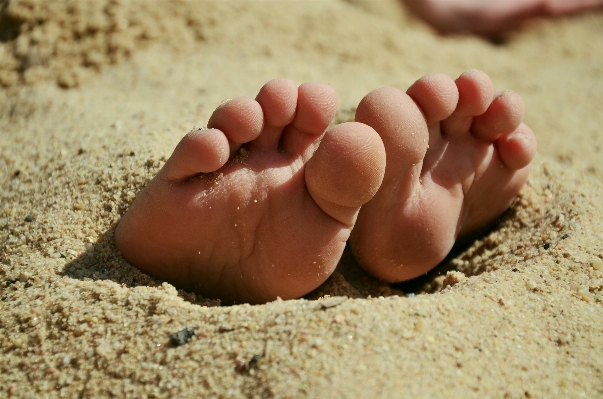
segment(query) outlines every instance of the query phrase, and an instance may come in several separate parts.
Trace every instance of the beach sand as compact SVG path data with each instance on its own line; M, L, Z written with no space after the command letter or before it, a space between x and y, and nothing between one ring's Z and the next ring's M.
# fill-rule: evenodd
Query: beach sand
M302 397L591 398L603 396L603 133L603 68L602 13L533 22L495 43L474 37L441 38L404 12L394 0L252 2L144 1L66 1L0 1L0 225L0 397L135 397ZM274 77L330 83L340 94L338 122L349 120L362 96L377 87L391 85L404 89L423 74L442 71L454 77L474 67L490 74L496 88L519 91L527 103L526 121L539 138L539 153L527 186L497 226L466 248L459 248L435 271L414 282L388 286L364 274L347 251L332 278L304 299L228 307L153 279L127 264L112 245L113 229L137 193L159 169L185 132L205 124L214 108L229 97L254 96L263 83ZM171 342L171 336L188 327L196 333L183 345Z

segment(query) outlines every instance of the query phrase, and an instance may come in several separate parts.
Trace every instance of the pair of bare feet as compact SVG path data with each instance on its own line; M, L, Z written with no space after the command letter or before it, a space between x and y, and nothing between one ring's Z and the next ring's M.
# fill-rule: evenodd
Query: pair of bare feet
M482 72L470 70L454 81L443 74L428 74L417 81L405 93L394 88L374 89L359 104L354 122L340 124L325 132L337 109L337 95L329 85L308 82L298 87L288 79L275 79L263 86L255 100L241 97L224 103L215 110L205 130L192 131L184 137L159 173L138 196L120 222L115 233L116 245L127 261L150 274L184 288L231 303L255 303L303 296L323 283L335 269L348 239L357 261L370 273L388 283L410 279L431 270L447 255L456 240L486 227L507 209L524 184L537 147L532 130L523 124L524 105L520 96L512 92L495 92L490 78Z
M403 0L411 10L442 33L469 32L484 35L496 34L514 27L518 23L530 17L543 16L557 16L597 8L603 6L603 0L470 0Z

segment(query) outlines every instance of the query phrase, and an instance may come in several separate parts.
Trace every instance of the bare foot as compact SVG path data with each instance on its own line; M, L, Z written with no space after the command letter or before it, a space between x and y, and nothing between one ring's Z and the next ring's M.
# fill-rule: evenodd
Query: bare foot
M339 125L324 133L337 108L337 95L330 86L307 82L298 88L291 80L277 79L266 83L255 99L239 98L224 103L215 110L208 124L209 129L192 131L183 138L159 173L138 196L120 222L115 233L115 242L125 259L145 272L181 287L229 302L264 302L277 298L297 298L316 288L330 276L337 264L361 206L372 198L381 183L385 168L385 149L377 133L370 127L356 122Z
M383 88L372 91L359 104L355 119L372 127L380 134L386 148L387 162L384 180L376 196L362 208L351 237L351 247L358 262L368 271L384 281L393 282L408 280L425 273L442 261L452 248L456 240L486 228L508 208L526 181L530 163L536 152L536 140L531 130L521 122L524 114L524 102L518 94L511 92L494 92L491 80L482 72L473 70L462 74L454 83L448 76L440 74L427 75L417 81L404 93L394 88Z
M552 15L562 15L603 6L603 0L455 0L404 0L408 7L419 16L438 30L443 33L468 32L486 35L496 34L514 27L519 22L530 17Z

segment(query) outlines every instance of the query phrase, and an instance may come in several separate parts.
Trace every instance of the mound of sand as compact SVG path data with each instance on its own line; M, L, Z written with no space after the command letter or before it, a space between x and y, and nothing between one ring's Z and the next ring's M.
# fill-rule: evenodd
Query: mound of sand
M0 1L0 167L0 334L0 396L33 397L343 397L596 397L601 395L603 333L603 220L600 115L603 42L595 41L603 16L595 14L564 20L535 22L500 46L475 38L439 38L403 13L395 2L329 1L312 2L80 1ZM491 75L497 88L518 90L525 98L528 110L526 120L537 134L541 150L526 189L495 229L466 248L459 249L437 269L420 280L390 287L362 273L347 251L332 278L304 299L228 307L153 279L125 263L112 244L113 228L135 195L157 171L185 132L206 122L213 109L227 97L252 96L266 80L279 76L328 82L340 93L339 121L348 119L362 96L375 87L392 85L404 88L424 73L441 70L454 76L469 68L481 68ZM185 344L186 333L170 338L187 327L196 332Z
M214 23L213 18L221 14L213 9L213 5L205 4L199 7L194 1L184 0L165 2L161 4L139 0L128 1L116 0L47 2L35 0L10 1L4 0L0 4L0 58L0 84L6 87L22 84L35 84L47 81L54 81L62 87L68 88L76 86L93 72L119 62L128 57L151 41L160 41L166 38L174 47L181 48L195 40L205 40L207 27ZM207 8L214 11L208 13Z

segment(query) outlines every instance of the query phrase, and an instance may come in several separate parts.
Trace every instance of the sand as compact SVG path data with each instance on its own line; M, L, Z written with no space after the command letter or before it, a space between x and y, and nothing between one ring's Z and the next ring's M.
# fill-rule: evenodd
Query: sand
M601 397L603 393L603 165L602 161L603 41L599 40L603 14L593 13L564 19L535 21L495 43L472 37L442 38L404 12L395 1L216 2L180 1L0 1L0 337L0 397L326 397L506 398ZM331 83L340 95L338 121L349 120L361 97L375 87L390 85L405 88L423 74L437 71L456 76L470 67L487 71L497 88L521 92L527 104L526 121L536 133L540 150L528 183L516 203L493 230L470 245L455 251L438 269L416 282L389 286L362 273L347 250L332 278L304 299L224 307L217 301L182 291L137 271L123 260L112 244L113 228L138 191L156 173L182 135L196 126L203 126L214 108L228 97L253 96L265 81L279 76ZM187 327L195 330L189 341L172 342L170 337Z

